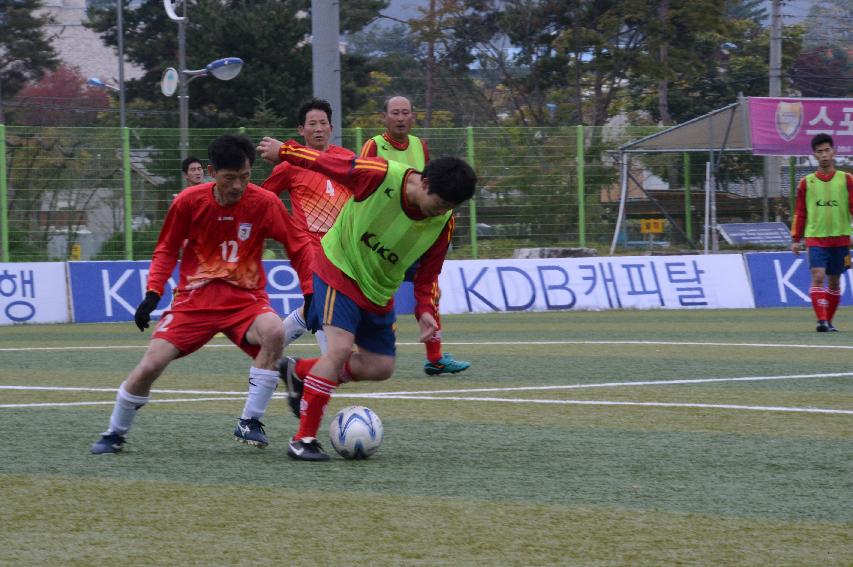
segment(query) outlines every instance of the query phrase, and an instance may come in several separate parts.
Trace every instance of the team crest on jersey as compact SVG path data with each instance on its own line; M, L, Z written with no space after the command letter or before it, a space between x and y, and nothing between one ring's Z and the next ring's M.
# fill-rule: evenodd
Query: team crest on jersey
M238 231L238 238L241 242L247 240L250 236L252 225L251 223L240 223Z
M776 128L779 135L786 141L791 141L798 133L802 124L804 111L802 103L779 102L777 106L775 117Z

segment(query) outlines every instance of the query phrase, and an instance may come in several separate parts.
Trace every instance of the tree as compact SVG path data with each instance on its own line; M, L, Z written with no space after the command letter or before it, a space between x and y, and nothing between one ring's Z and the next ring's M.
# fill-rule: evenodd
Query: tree
M50 15L42 11L44 4L43 0L0 0L0 85L3 89L0 93L0 122L3 122L2 97L10 98L20 90L28 80L40 78L46 70L54 69L58 63L58 56L51 43L51 38L45 30L45 26L55 22Z
M837 47L824 46L811 49L800 54L796 60L791 70L793 84L804 97L828 97L845 98L853 95L853 53Z
M312 94L310 32L310 19L303 17L309 3L304 0L189 0L186 48L187 69L199 69L215 59L230 56L242 58L246 63L242 74L226 83L212 79L194 80L190 86L191 127L222 127L253 123L260 97L266 101L265 113L273 111L290 125L295 125L297 107ZM141 78L127 82L128 98L147 101L152 110L176 110L177 102L160 95L159 84L164 68L177 66L178 56L177 24L167 18L161 0L144 0L136 7L125 11L125 49L127 57L145 70ZM343 32L361 29L387 4L387 0L349 0L341 3L341 27ZM344 105L345 111L358 104L357 89L368 79L361 59L346 55L342 57ZM115 10L90 8L87 25L100 34L106 44L116 46ZM174 126L176 117L165 114L149 114L144 124L154 126Z
M101 90L87 87L84 78L77 67L62 65L55 70L46 74L39 80L26 86L19 91L10 107L15 107L16 123L21 125L38 126L80 126L87 125L91 122L90 113L107 109L109 105L108 94Z

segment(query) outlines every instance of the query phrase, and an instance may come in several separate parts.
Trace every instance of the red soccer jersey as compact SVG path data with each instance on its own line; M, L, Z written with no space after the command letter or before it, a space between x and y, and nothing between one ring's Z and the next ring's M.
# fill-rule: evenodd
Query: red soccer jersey
M198 288L213 280L219 279L235 286L264 293L266 277L261 263L265 239L269 237L284 243L292 223L283 203L273 194L250 182L241 199L235 205L223 206L217 203L213 194L214 181L184 189L172 202L160 233L150 266L147 289L162 295L164 286L182 252L177 293Z
M346 186L323 175L288 163L283 162L275 166L271 175L263 183L263 187L279 195L284 191L289 192L291 201L293 228L290 237L294 243L294 248L300 247L305 240L310 239L319 242L322 237L331 227L345 203L351 196L351 192ZM349 150L335 145L330 145L326 152L348 159L354 158L355 154Z
M383 183L387 170L387 162L381 157L348 159L336 155L309 149L291 140L282 145L279 154L281 160L322 174L347 185L355 199L364 199L372 193ZM435 298L438 278L450 241L454 224L451 218L438 238L420 259L414 281L414 293L416 301L416 317L427 311L436 314ZM378 306L365 297L355 281L342 272L321 254L316 261L316 271L330 286L347 295L362 308L377 313L387 313L393 309L393 299L385 306ZM421 212L404 201L407 213L413 218L425 218ZM414 170L409 170L403 182L403 185ZM403 195L405 200L405 191L400 191Z
M798 242L803 238L805 230L807 212L806 205L806 198L807 186L806 179L804 176L799 182L796 194L795 210L791 225L791 233L793 242ZM806 246L833 247L850 245L850 236L834 236L832 237L806 237L805 242ZM853 216L853 175L846 173L847 189L850 212ZM834 176L835 172L830 175L826 175L818 171L814 174L822 181L829 181Z

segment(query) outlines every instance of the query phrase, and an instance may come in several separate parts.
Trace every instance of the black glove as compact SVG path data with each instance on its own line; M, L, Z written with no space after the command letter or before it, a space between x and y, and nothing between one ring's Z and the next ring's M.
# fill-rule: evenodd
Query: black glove
M145 329L149 327L150 317L151 313L156 309L160 299L160 295L153 291L147 291L144 299L138 306L134 316L135 324L142 333Z

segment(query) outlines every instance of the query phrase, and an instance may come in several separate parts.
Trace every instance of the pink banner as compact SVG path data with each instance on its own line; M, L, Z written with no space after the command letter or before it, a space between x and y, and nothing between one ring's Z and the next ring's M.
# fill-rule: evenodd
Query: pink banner
M853 155L853 99L807 98L765 98L749 97L749 118L751 139L754 155L812 155L811 140L816 134L825 133L833 137L837 155Z

